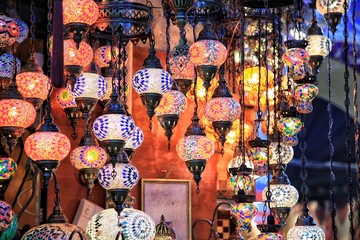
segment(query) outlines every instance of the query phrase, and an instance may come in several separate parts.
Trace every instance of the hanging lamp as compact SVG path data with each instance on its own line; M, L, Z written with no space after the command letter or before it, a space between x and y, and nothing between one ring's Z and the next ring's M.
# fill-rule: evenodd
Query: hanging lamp
M0 74L0 97L1 99L6 98L6 94L8 90L8 88L14 76L15 71L17 72L15 73L19 73L21 68L21 63L19 59L13 56L15 55L9 53L5 53L0 56L0 67L1 65ZM16 64L15 64L15 61L14 59L16 59ZM15 65L17 66L15 70Z
M3 49L4 49L13 45L16 41L19 34L19 28L15 20L3 14L0 14L1 35L0 42L0 48Z
M175 240L176 238L176 234L172 228L167 224L166 224L164 215L161 215L160 219L160 223L156 225L156 232L154 240Z
M155 109L159 106L161 100L164 94L170 90L173 83L173 80L171 76L167 71L163 70L161 65L160 60L156 55L155 42L153 34L151 34L150 41L150 45L149 54L145 60L142 69L136 72L133 77L132 84L136 92L139 93L143 104L147 109L147 114L150 119L150 123L149 128L152 129L152 118L155 113Z
M332 32L334 35L337 30L337 27L341 20L345 12L344 6L345 2L348 4L347 10L349 10L349 7L352 1L338 0L329 1L325 0L316 0L316 7L319 12L323 15L326 20L326 22L329 22L331 32Z
M288 107L290 108L281 111L281 116L282 116L279 121L278 127L279 131L281 131L283 135L283 141L289 145L289 139L291 141L290 142L297 143L297 136L295 135L301 131L302 127L302 123L300 119L298 118L299 114L299 112L294 108L296 107ZM295 146L292 143L291 146Z
M197 68L200 76L204 81L204 86L207 92L211 85L211 81L215 76L218 70L218 67L222 65L225 61L227 56L227 50L225 46L219 41L217 35L213 29L212 30L211 21L207 20L203 29L199 34L197 41L190 46L190 59Z
M124 148L124 150L128 156L130 162L132 159L133 153L134 153L136 149L140 147L144 139L144 135L140 127L135 126L133 130L130 135L129 139L127 139Z

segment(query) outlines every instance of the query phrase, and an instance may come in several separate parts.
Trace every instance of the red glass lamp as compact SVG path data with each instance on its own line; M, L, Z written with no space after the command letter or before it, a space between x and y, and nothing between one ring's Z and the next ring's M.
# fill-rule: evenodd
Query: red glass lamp
M98 19L99 15L99 10L97 4L92 0L63 0L63 22L66 27L68 31L72 36L78 48L83 36L86 34L92 24Z
M5 14L0 14L0 48L6 48L13 45L16 41L19 34L19 28L15 20L11 18L4 15Z

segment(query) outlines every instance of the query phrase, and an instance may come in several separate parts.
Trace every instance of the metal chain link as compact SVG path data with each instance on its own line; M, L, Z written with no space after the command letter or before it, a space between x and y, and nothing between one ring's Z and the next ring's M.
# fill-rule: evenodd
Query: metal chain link
M47 100L50 106L50 97L52 88L51 81L51 50L52 46L51 42L52 24L52 10L53 6L52 4L52 0L48 0L47 5L48 9L47 18L47 75L49 79L47 89L48 87L48 93Z
M300 138L299 147L301 151L301 158L300 156L301 164L301 168L302 166L300 177L302 181L301 189L302 197L302 201L304 205L307 205L308 201L307 197L308 189L306 182L308 175L306 168L307 158L305 153L307 148L307 144L305 140L306 134L305 121L305 117L302 113L301 115L301 120L303 124L302 130L301 130L300 134Z
M165 30L166 36L166 71L170 73L171 74L169 59L170 61L170 19L171 11L169 7L164 7L164 13L166 21L166 32Z
M333 168L333 164L334 146L332 140L333 123L332 110L332 80L331 75L332 65L331 58L329 57L327 58L328 74L328 101L327 108L329 121L328 122L328 130L329 152L329 160L330 166L329 164L330 176L330 189L329 194L330 192L331 210L331 221L333 236L333 240L338 240L338 232L335 220L337 212L336 209L335 196L334 191L334 187L336 179L335 174ZM327 20L327 38L330 39L330 17ZM329 12L330 1L327 4L327 12ZM332 33L332 42L334 42L335 37ZM313 14L315 14L315 7L313 10ZM312 16L316 18L316 15ZM328 48L331 46L327 46Z
M30 30L29 28L30 36L30 53L31 55L34 53L34 49L35 31L35 17L34 13L35 5L35 0L31 0L30 9Z
M357 33L356 20L356 11L357 3L355 0L353 3L352 19L353 27L353 56L354 60L353 71L353 91L354 113L354 131L355 155L355 159L357 167L357 202L360 203L360 159L359 138L359 128L358 115L359 117L358 108L358 94L357 73L357 69L356 71L357 63L357 38L356 31ZM360 206L358 209L358 221L360 221Z
M121 45L122 52L121 50L122 56L121 54L122 62L122 68L121 74L122 72L123 85L122 89L123 89L123 99L125 106L127 101L126 91L128 87L127 83L126 82L126 77L128 72L128 68L126 66L126 62L128 58L128 55L126 49L126 43L124 42L122 42L122 47Z
M60 202L61 200L59 196L60 192L60 188L57 180L57 177L55 172L52 173L54 180L54 190L55 196L54 200L55 206L60 206Z
M343 33L344 37L344 59L345 67L344 76L345 84L344 82L346 118L345 123L345 132L346 136L345 141L346 155L346 159L348 167L347 172L348 170L348 200L349 208L350 212L349 213L348 218L350 222L350 226L349 230L351 235L351 239L353 240L355 235L354 224L354 208L352 198L352 192L353 182L351 168L351 158L350 133L350 116L349 111L350 101L349 94L350 90L349 85L349 79L350 75L349 68L349 58L348 53L349 49L348 36L349 38L348 27L348 0L345 0L343 5L344 9L344 29Z
M258 22L258 80L257 99L257 121L261 121L262 117L262 112L260 108L260 97L261 79L261 38L261 17L262 19L261 11L259 11ZM260 135L259 134L259 128L260 122L258 122L255 132L256 136Z

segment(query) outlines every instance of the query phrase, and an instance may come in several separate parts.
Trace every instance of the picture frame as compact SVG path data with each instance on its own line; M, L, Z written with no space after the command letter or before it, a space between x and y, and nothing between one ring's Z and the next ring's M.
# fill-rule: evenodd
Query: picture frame
M166 223L175 231L176 237L177 240L186 240L191 239L191 180L167 179L141 179L141 209L152 217L157 225L160 221L161 215L164 215Z

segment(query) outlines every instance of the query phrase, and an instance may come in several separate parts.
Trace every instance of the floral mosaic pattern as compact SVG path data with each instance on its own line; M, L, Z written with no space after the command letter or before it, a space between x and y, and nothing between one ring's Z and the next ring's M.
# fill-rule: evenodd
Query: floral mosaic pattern
M135 73L132 81L135 91L140 94L143 93L154 93L163 94L170 90L173 82L171 75L167 72L161 69L151 68L145 68L140 70Z
M293 48L286 50L286 51L282 56L282 58L285 64L289 66L306 64L308 61L310 57L309 53L304 49L300 48Z
M110 140L126 140L130 137L131 133L135 126L133 120L129 117L123 114L104 114L99 117L94 121L93 126L93 131L95 136L99 141Z
M208 137L204 136L194 135L189 135L191 136L186 136L180 139L176 146L176 151L180 158L186 161L190 160L199 159L204 159L206 160L210 158L214 153L214 144Z
M298 84L293 87L292 92L296 100L304 102L310 102L318 95L319 91L318 87L313 84Z
M250 232L251 230L251 220L255 217L258 212L258 210L255 204L251 203L235 203L231 208L231 214L236 218L237 222L237 230L240 231L246 231Z
M289 240L307 239L316 240L323 240L325 239L325 235L323 231L320 227L316 226L294 226L288 231L287 238Z
M300 132L302 128L302 123L300 119L296 117L282 117L279 121L278 125L278 129L284 134L282 135L289 136L294 135Z
M87 234L80 228L75 225L66 223L62 223L64 224L45 224L34 227L27 231L21 239L24 240L51 240L68 240L72 232L76 230L80 232L80 233L84 238L84 240L88 240L89 238ZM75 240L80 240L80 238L77 233L72 239Z
M110 45L104 45L106 46L102 46L97 49L94 54L94 59L95 63L100 67L98 68L108 67L110 62L112 58L112 52L113 50L114 59L116 59L118 57L119 53L119 48L115 46L111 47Z
M215 66L219 66L225 62L227 55L227 50L225 46L220 42L215 40L201 40L192 44L189 51L190 53L190 59L192 63L196 66L207 65Z
M63 19L64 25L74 22L79 23L84 23L90 25L91 25L97 20L99 16L99 12L97 4L92 0L64 0L63 3Z
M293 159L294 153L293 147L285 145L284 143L280 142L280 146L278 143L279 142L272 142L269 147L270 157L270 164L277 164L279 159L280 159L281 163L283 164L287 164Z
M107 154L104 149L98 146L79 146L72 151L70 155L70 160L73 166L78 169L89 168L100 168L106 163L107 159Z
M19 44L21 43L28 38L29 31L29 27L28 26L25 22L18 18L14 18L15 21L19 28L19 34L16 40Z
M93 58L93 51L90 45L83 41L80 44L79 49L76 48L76 43L71 39L67 39L69 40L64 40L64 66L68 65L72 65L81 66L85 68L86 67L90 64Z
M328 55L332 48L332 43L330 39L323 35L309 35L307 38L308 42L308 45L306 49L309 52L310 56L321 56L325 57Z
M158 116L168 114L181 115L185 110L187 106L187 99L183 93L179 91L173 90L169 90L168 92L164 94L162 99L161 100L159 105L155 110L156 115Z
M299 196L298 192L295 187L291 186L292 185L278 184L271 184L270 186L271 198L272 202L270 202L270 206L273 208L280 207L287 207L291 208L292 207L297 203ZM266 193L268 189L266 186L262 192L262 198L265 202L266 198L267 200Z
M240 106L239 102L237 102L234 98L224 97L216 97L218 98L213 98L205 104L204 113L207 119L212 122L217 121L234 121L240 114L241 109Z
M6 240L13 239L15 236L17 232L18 224L18 219L16 215L14 214L13 213L13 218L10 224L10 226L5 229L2 233L0 237L0 240Z
M190 60L190 56L188 55L181 55L183 56L178 56L174 57L169 60L170 68L170 70L174 79L188 79L193 80L195 77L194 65Z
M75 101L75 98L71 95L69 90L67 89L69 88L62 88L57 92L56 96L56 100L58 104L59 104L61 108L77 107L77 105Z
M21 73L16 76L16 80L18 87L18 89L21 94L24 98L36 98L44 100L47 98L48 92L49 79L46 75L42 73L30 72L25 72Z
M72 92L69 85L69 90L72 95L76 98L90 98L99 99L104 96L107 88L107 83L104 78L100 75L95 73L90 73L86 72L88 73L83 73L78 77L74 86L73 90Z
M15 63L14 56L11 54L5 53L0 56L0 77L10 78L12 79L14 75L15 69L14 67ZM20 73L21 65L20 59L16 58L16 72L19 73ZM1 33L0 36L1 37Z
M134 166L129 163L117 163L114 168L112 164L105 164L100 170L98 177L100 185L105 189L109 190L110 189L131 189L136 185L139 180L139 175L138 171Z
M25 142L24 149L27 154L33 161L48 160L54 160L61 161L69 154L71 146L70 141L67 136L61 133L57 132L36 132L33 134L29 135Z
M5 48L10 46L14 44L19 34L19 28L15 20L2 14L0 16L0 46L1 48Z
M268 156L268 152L267 148L263 147L254 147L250 149L249 154L249 158L256 166L256 162L266 161Z
M10 204L4 201L0 201L0 230L1 232L7 229L11 224L15 215L13 210Z
M140 127L135 126L135 127L131 133L130 136L130 138L126 140L126 144L125 144L124 148L136 149L141 146L142 143L144 139L144 135Z
M15 99L2 99L4 100L0 100L0 127L7 126L22 127L26 128L30 126L34 121L36 116L36 111L33 106L33 105L23 100Z
M262 233L258 235L256 239L259 240L283 240L284 238L283 236L277 233Z

